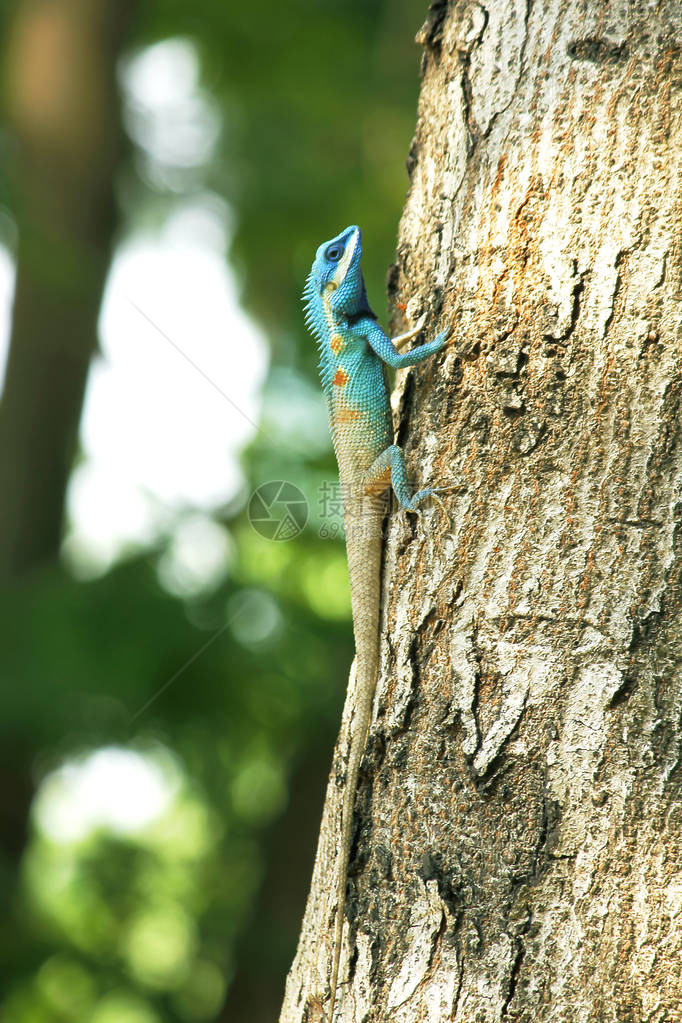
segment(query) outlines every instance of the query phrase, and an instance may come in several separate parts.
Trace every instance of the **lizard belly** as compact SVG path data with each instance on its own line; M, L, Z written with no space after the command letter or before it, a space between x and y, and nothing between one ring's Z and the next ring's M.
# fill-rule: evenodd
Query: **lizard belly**
M333 395L330 411L333 441L342 482L361 480L374 461L393 441L389 427L390 419L386 417L386 409L367 402L355 402L349 394L337 393ZM381 401L376 404L382 407L385 402Z

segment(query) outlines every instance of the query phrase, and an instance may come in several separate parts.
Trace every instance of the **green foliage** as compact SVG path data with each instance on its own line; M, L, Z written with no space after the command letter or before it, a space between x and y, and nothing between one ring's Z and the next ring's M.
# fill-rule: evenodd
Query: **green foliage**
M271 832L291 800L290 778L317 745L323 751L322 792L352 653L345 560L340 538L319 539L319 517L297 539L277 545L258 538L240 513L225 520L237 552L226 584L184 601L163 591L157 571L162 548L125 562L98 580L83 583L54 570L0 594L2 623L0 781L0 912L6 924L0 936L0 1014L9 1023L149 1023L216 1019L232 978L238 977L254 903L273 857ZM250 482L285 478L299 483L309 497L335 475L314 379L316 355L302 325L299 296L316 246L351 222L364 227L369 297L382 317L385 268L391 262L406 183L404 163L415 119L418 55L412 41L426 7L416 0L300 0L249 5L229 0L145 0L138 6L131 51L175 35L191 38L201 54L205 88L221 117L221 140L213 158L185 190L210 188L227 200L236 218L230 258L242 277L245 302L269 330L274 366L266 391L264 425L286 451L285 460L260 439L251 444L242 466ZM127 835L106 826L95 827L75 839L59 840L45 831L38 812L26 823L30 797L59 767L112 744L150 758L171 757L178 790L161 817ZM183 194L154 187L140 172L131 143L128 166L119 173L124 228L164 214ZM258 949L278 993L294 949L303 904L299 901L282 923L262 918ZM290 873L309 877L311 848L296 856ZM307 808L314 830L322 804ZM254 1010L248 1019L273 1019Z
M246 302L267 322L277 353L293 331L300 332L299 296L317 245L350 223L360 223L366 236L365 273L370 294L382 315L385 272L395 253L396 232L407 183L404 165L416 117L418 52L412 40L426 9L421 0L327 0L300 0L282 5L271 0L257 9L231 0L192 7L178 0L156 4L151 0L142 7L139 31L145 41L163 34L186 34L197 41L203 57L206 86L219 101L224 116L221 151L211 174L211 184L235 206L237 221L232 257L244 270ZM288 361L299 346L298 340L281 353ZM306 341L301 354L308 366L313 361Z
M2 913L13 925L3 930L1 959L13 981L5 1008L9 1020L83 1020L79 999L59 1015L46 1005L42 978L49 962L50 991L58 991L57 977L76 971L97 1005L114 990L147 1006L164 1004L163 1019L201 1019L200 977L221 997L233 966L231 951L263 877L263 838L273 819L287 807L287 778L311 731L324 734L331 749L340 710L340 696L352 650L346 621L317 616L307 600L316 542L305 535L285 545L268 544L253 535L244 540L245 565L224 587L187 607L163 593L155 579L152 556L124 564L96 582L80 583L52 574L0 599L0 613L8 627L3 656L3 770L53 780L50 771L111 742L153 758L173 749L181 790L163 816L139 832L122 836L102 826L75 840L53 838L34 820L18 889L6 890ZM273 559L257 557L259 544L267 553L286 549L286 558L266 597L277 613L267 629L256 629L260 589L272 575ZM37 644L35 623L43 623Z

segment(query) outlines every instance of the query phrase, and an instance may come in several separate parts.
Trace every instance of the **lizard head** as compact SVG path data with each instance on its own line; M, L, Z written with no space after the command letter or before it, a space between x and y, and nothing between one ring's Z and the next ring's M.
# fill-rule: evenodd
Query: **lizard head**
M354 313L366 307L367 301L364 282L361 269L362 239L360 228L354 225L347 228L334 238L321 245L317 250L308 283L310 290L328 302L335 313Z

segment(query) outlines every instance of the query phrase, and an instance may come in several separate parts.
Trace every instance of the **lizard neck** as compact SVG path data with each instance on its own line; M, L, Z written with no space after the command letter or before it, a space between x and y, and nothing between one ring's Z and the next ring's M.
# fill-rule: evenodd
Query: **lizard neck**
M332 383L338 364L338 357L348 341L348 328L355 321L363 317L377 319L369 306L364 281L361 277L361 286L350 295L345 295L342 304L338 304L339 298L334 287L327 285L321 289L311 275L308 280L304 293L306 304L306 321L310 331L317 343L320 354L319 368L323 388L328 397L332 391Z

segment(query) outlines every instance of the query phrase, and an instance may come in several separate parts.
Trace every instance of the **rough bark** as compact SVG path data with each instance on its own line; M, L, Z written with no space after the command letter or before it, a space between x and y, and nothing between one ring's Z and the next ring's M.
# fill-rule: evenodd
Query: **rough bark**
M7 40L4 82L12 135L11 168L18 235L17 274L10 347L0 418L0 579L19 575L57 556L61 534L64 495L73 457L87 373L96 344L96 323L116 220L113 179L123 144L114 71L134 0L24 0L18 6Z
M513 1021L670 1023L682 1019L682 589L681 277L682 9L676 0L603 4L598 0L434 3L419 38L426 49L417 134L409 157L411 184L389 291L411 323L423 308L431 313L429 328L451 321L454 337L446 355L398 382L399 436L418 479L451 483L452 530L395 515L390 525L384 563L382 660L372 733L358 795L337 1021ZM321 1020L331 953L331 868L348 719L347 713L331 779L310 898L280 1020Z

